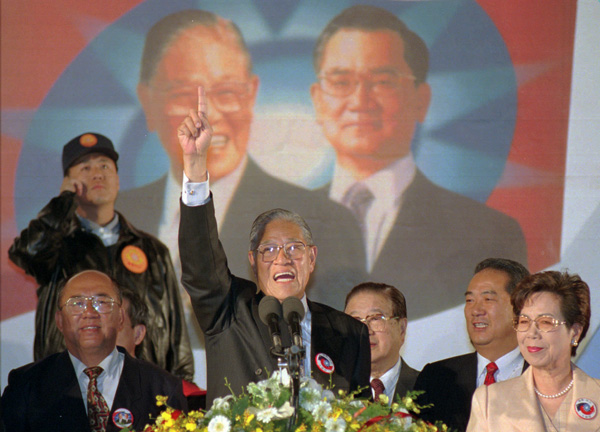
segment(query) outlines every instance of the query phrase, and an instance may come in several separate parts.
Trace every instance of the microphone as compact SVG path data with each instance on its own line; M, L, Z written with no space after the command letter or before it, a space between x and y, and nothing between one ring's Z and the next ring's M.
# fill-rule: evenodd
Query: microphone
M274 353L279 354L283 353L281 335L279 324L279 319L282 314L282 310L281 303L274 296L266 296L261 299L258 308L259 316L262 322L269 327L269 331L271 335L273 347L272 349Z
M282 301L283 316L289 327L292 337L293 344L299 347L303 347L301 326L300 324L305 314L304 306L298 298L294 297L288 297Z

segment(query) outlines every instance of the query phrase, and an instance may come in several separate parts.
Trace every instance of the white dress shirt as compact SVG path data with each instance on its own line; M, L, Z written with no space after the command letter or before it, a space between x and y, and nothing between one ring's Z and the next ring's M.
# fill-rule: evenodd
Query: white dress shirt
M384 393L388 398L388 405L392 404L396 386L400 375L401 369L401 357L399 357L397 361L392 368L387 371L379 378L382 382L384 386ZM374 390L371 388L373 396L374 398ZM371 376L369 380L371 380L375 377Z
M369 188L375 199L367 211L365 219L366 226L365 251L367 256L366 271L371 271L384 244L394 225L402 204L402 196L414 178L416 171L416 165L411 153L365 179L360 181ZM343 198L351 187L357 182L351 173L336 162L330 193L330 199L343 205Z
M108 406L111 411L123 368L125 355L119 352L116 347L99 365L104 371L97 377L97 388L104 398ZM87 393L89 381L89 377L83 371L88 367L69 352L70 359L71 359L80 388L82 394L82 398L87 412Z
M118 214L115 212L113 219L108 223L104 227L77 214L76 215L85 231L86 230L98 236L106 247L116 244L118 240L120 231L120 224Z
M494 375L496 382L504 381L521 375L523 370L524 360L518 347L496 360L495 362L498 368ZM477 354L477 387L483 385L487 374L487 370L486 367L491 361L487 359L478 353Z

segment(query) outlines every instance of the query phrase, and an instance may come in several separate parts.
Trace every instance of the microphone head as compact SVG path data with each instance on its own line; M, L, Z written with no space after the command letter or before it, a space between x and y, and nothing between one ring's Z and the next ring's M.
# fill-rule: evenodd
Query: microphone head
M278 317L282 317L282 307L280 302L275 297L271 296L266 296L261 299L259 304L258 309L259 316L262 322L267 325L269 324L269 315L274 314Z
M291 314L295 312L299 315L299 322L304 318L305 312L304 307L300 299L296 297L288 297L282 301L283 316L287 323L289 324L291 320Z

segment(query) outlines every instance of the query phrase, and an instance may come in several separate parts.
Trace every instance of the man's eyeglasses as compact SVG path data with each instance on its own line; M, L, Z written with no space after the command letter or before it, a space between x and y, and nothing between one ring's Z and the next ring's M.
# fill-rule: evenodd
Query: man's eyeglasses
M59 309L65 309L70 315L82 315L90 302L92 306L98 313L105 314L112 312L114 308L115 300L109 296L103 295L93 296L88 297L82 296L70 297Z
M513 323L514 330L518 332L524 332L528 331L532 323L534 322L537 329L542 332L551 332L556 330L558 326L566 324L566 321L560 321L549 315L543 315L539 316L535 319L531 319L531 318L525 315L521 315L518 317L514 318Z
M302 258L305 250L306 246L303 242L297 241L291 241L293 242L288 242L283 245L271 244L264 244L259 246L256 250L262 257L262 261L266 263L272 262L276 259L279 254L279 251L283 249L284 253L286 257L293 260Z
M366 88L372 92L374 96L388 96L392 93L397 91L405 80L416 80L413 75L402 73L395 71L376 72L363 74L347 71L332 71L323 73L318 76L320 88L329 95L341 98L349 96L355 92L360 82L363 82Z
M385 330L388 321L401 318L399 316L387 317L382 314L376 314L374 315L370 315L364 318L359 318L355 317L355 319L364 323L374 332L381 332Z
M250 93L250 85L246 82L229 82L218 84L205 90L206 95L210 98L214 108L223 113L234 113L239 111L243 108L243 103L248 97ZM155 89L164 94L170 115L186 115L189 111L190 107L194 107L197 102L197 86L182 86L163 89Z

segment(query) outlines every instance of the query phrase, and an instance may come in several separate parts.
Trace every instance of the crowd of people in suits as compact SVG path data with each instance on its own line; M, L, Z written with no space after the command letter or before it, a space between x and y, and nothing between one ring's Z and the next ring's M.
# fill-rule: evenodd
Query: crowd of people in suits
M363 390L362 397L391 401L410 390L424 390L418 401L430 407L420 413L427 421L441 421L458 431L599 430L600 382L581 371L570 361L590 326L590 288L577 275L552 271L528 274L522 233L514 220L481 204L432 185L416 168L409 150L416 122L423 121L432 94L426 82L427 60L425 44L394 15L376 7L355 6L341 12L323 31L314 52L318 81L310 88L319 121L337 153L335 180L321 194L311 195L306 219L293 211L277 208L260 213L252 225L246 264L237 263L239 234L229 234L219 226L239 227L228 219L245 218L256 202L235 210L233 187L226 195L231 213L218 210L224 177L241 189L263 175L245 153L252 104L259 86L240 32L234 24L205 11L183 11L161 21L150 31L147 47L163 46L160 51L145 50L139 92L150 130L156 130L171 153L174 177L184 176L177 215L181 280L206 341L208 386L205 392L192 384L194 371L175 269L166 246L152 235L139 230L114 209L119 187L118 156L110 139L89 131L64 145L62 189L19 236L9 251L10 259L39 282L35 346L36 362L11 371L1 402L2 426L8 431L82 430L107 431L129 426L141 430L158 411L154 397L164 394L172 407L187 410L191 401L203 405L261 379L279 366L269 329L258 313L263 298L299 298L304 312L298 335L306 352L301 373L341 390ZM186 68L172 68L167 56L183 53L199 38L221 46L241 75L232 99L219 99L215 86L196 86L197 109L190 105L175 129L170 122L160 122L169 89L160 87ZM419 317L464 301L465 325L475 352L427 364L420 373L411 368L401 356L410 313ZM290 208L307 192L269 180L276 203ZM403 184L391 201L376 190L384 178ZM394 284L366 282L384 259L392 260L387 271L375 274L382 281L386 274ZM360 188L372 206L363 214L350 197ZM311 298L328 299L346 292L343 312ZM292 338L282 317L278 318L284 345ZM365 268L357 270L347 255L364 257ZM473 274L464 274L464 260L477 265ZM345 236L358 241L359 247L335 241ZM416 267L419 277L403 281L403 272L413 274ZM388 96L402 92L405 105ZM415 202L425 192L430 204ZM369 92L382 104L374 109ZM323 220L326 214L336 214L335 221ZM197 68L209 72L209 60ZM381 118L369 117L379 109ZM152 194L159 200L165 191ZM315 277L314 291L307 291Z

